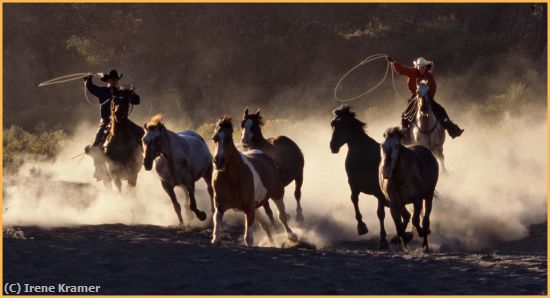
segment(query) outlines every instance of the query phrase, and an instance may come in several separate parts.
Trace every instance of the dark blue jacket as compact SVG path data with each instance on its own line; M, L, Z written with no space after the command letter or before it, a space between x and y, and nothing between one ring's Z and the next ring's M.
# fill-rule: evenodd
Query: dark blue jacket
M89 92L98 98L101 105L100 110L101 118L105 119L109 119L111 115L110 104L111 99L115 96L124 94L125 96L129 96L130 103L137 106L140 102L140 98L135 92L117 87L111 88L104 86L98 86L93 83L91 77L86 80L86 86Z

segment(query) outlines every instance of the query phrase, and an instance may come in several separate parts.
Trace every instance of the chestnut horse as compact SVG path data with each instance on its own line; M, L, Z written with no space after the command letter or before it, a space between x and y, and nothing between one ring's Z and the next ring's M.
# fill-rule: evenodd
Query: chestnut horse
M259 108L256 113L250 113L246 107L241 124L242 134L241 142L245 148L262 150L272 158L279 171L283 185L286 186L295 180L295 189L294 194L297 204L296 222L303 222L303 214L301 204L301 190L303 179L304 157L298 145L289 138L285 136L279 136L275 138L265 139L261 131L262 121ZM268 202L266 202L265 210L273 223L273 216Z
M413 237L411 233L406 233L406 223L404 224L401 219L401 210L405 208L405 204L414 204L414 210L412 220L412 224L416 229L420 237L424 237L422 246L426 252L429 248L427 238L430 233L430 215L432 208L432 202L438 178L438 164L435 158L429 149L421 145L415 145L408 147L402 145L403 133L400 128L396 127L387 130L384 135L385 140L381 147L383 160L380 166L380 184L383 191L390 200L390 211L396 227L397 233L404 247ZM421 228L420 224L420 216L423 206L423 202L425 202L425 212Z
M190 204L186 205L187 209L193 211L199 220L204 221L206 218L206 213L197 208L195 197L195 182L202 178L206 182L211 204L211 210L213 210L213 206L212 202L213 192L211 184L212 172L212 157L207 145L201 136L194 132L189 130L176 133L167 129L161 121L162 117L160 114L153 117L149 123L144 125L146 132L143 138L143 142L145 147L145 155L143 161L146 171L152 170L153 160L156 160L155 165L155 169L161 181L162 187L169 196L171 200L179 221L180 226L184 225L181 211L181 207L177 200L174 190L176 186L182 187L189 199Z
M269 224L263 214L256 209L264 205L266 200L272 199L277 207L279 219L285 229L289 239L295 240L296 236L289 227L287 221L287 216L283 199L284 195L284 187L274 163L270 156L259 150L253 150L243 154L237 150L233 141L233 126L230 118L224 117L217 124L213 138L215 145L214 168L213 181L215 210L214 217L214 225L212 243L217 245L221 240L220 230L224 212L230 209L235 209L245 213L245 224L244 243L248 246L253 244L253 236L250 228L256 218L272 244L273 242Z
M340 149L344 144L348 144L348 150L345 163L345 167L351 192L351 200L354 206L357 223L357 234L362 235L368 233L368 229L366 225L362 220L362 216L359 210L358 202L360 193L372 195L378 200L378 205L377 214L380 224L380 231L379 248L387 248L386 234L384 225L385 213L384 207L389 204L380 187L378 174L378 170L381 159L380 154L380 145L365 132L365 123L357 119L350 106L344 105L333 111L335 118L330 122L333 130L330 145L331 153L338 153ZM407 220L411 215L404 209L403 217Z

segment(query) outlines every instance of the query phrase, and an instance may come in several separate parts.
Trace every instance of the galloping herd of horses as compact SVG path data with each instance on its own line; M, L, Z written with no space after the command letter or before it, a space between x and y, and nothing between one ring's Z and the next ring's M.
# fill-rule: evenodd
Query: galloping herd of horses
M251 114L247 108L244 112L241 125L243 152L238 149L233 139L234 127L231 118L226 116L218 120L212 139L216 148L212 155L204 139L197 133L189 130L177 133L169 130L163 123L160 115L154 116L144 127L143 135L137 136L130 129L128 102L122 100L111 103L112 117L110 131L101 156L93 156L95 166L104 169L103 182L110 185L112 181L121 190L121 180L127 180L130 187L136 186L138 172L142 166L148 171L155 167L163 188L171 199L180 224L183 225L182 211L174 190L176 186L183 187L190 201L188 208L203 222L207 217L205 212L198 209L195 198L195 182L204 178L210 198L213 217L212 244L218 244L221 240L220 232L224 213L230 209L245 212L245 224L244 243L252 246L253 238L250 227L257 219L272 244L271 228L275 223L269 200L275 204L280 222L284 227L288 239L296 241L297 237L289 226L283 198L285 186L295 181L294 195L297 203L296 223L301 223L304 219L300 202L303 179L304 157L298 145L288 137L282 136L266 139L260 130L263 124L260 110ZM381 145L365 133L364 128L366 124L356 118L350 106L342 106L333 111L334 117L331 124L333 130L330 145L331 153L337 153L344 144L349 145L345 165L357 222L357 231L360 236L369 232L357 205L360 192L372 195L378 199L377 213L380 223L380 248L388 248L384 226L385 206L389 208L396 227L398 241L403 248L413 237L413 233L406 231L411 215L404 205L413 204L412 224L423 239L423 247L427 252L432 202L439 173L438 158L444 172L443 155L444 129L440 126L432 112L425 82L419 82L416 98L417 111L414 125L406 136L399 127L389 128L384 134L384 141ZM424 206L425 212L421 226L420 215Z

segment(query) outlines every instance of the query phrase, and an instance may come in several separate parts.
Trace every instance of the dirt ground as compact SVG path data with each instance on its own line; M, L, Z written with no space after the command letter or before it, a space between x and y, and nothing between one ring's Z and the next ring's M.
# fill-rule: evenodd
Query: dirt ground
M415 242L407 252L393 247L385 251L378 250L376 240L333 243L331 247L317 250L302 246L286 248L243 247L239 229L226 228L221 246L212 246L210 242L211 230L207 229L186 231L150 225L98 225L44 229L36 227L18 227L4 228L4 282L23 282L38 285L64 283L76 285L101 285L100 294L306 294L335 295L358 294L362 295L441 294L528 294L547 295L547 223L531 226L530 236L521 240L502 244L483 251L442 251L423 253Z

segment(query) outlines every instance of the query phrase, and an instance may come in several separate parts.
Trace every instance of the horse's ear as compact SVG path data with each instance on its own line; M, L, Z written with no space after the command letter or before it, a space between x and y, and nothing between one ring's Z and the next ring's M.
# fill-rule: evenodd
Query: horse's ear
M255 114L257 116L261 115L260 114L260 109L258 108Z
M249 111L248 107L247 107L244 112L244 115L245 117L249 115Z
M144 127L143 125L144 129L148 130L147 129L147 123L144 123Z

